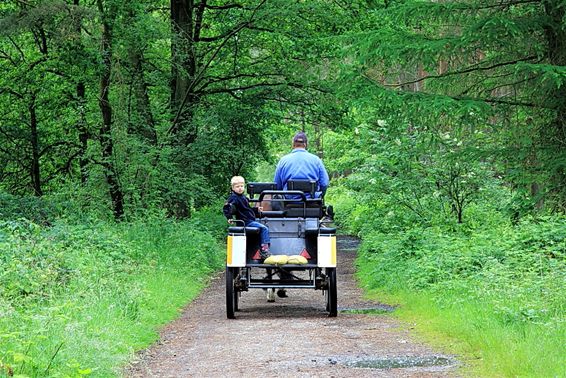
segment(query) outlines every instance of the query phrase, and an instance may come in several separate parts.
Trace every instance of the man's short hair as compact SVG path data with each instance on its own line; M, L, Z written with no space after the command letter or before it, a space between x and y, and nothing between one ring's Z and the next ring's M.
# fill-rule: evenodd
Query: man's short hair
M241 183L245 183L245 179L241 176L233 176L231 179L231 187L232 187L236 184Z
M293 139L293 144L304 144L306 147L307 143L307 137L305 133L301 131L296 133Z

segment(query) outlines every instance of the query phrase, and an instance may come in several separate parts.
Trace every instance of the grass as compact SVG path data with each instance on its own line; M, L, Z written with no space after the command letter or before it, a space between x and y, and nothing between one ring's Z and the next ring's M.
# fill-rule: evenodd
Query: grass
M445 297L442 302L459 304L451 306L440 305L435 294L424 292L419 293L403 290L384 292L378 289L371 289L368 295L383 302L400 304L392 315L414 328L421 339L449 354L456 354L463 363L462 376L501 377L566 377L566 325L563 321L550 324L537 324L530 322L510 322L495 314L494 308L487 303L475 300L471 300L462 302L460 297Z
M13 227L13 222L0 228L0 327L0 377L79 377L83 376L104 377L120 376L123 368L133 357L136 351L145 348L157 340L159 327L178 317L183 306L195 298L206 284L211 274L223 266L223 249L218 241L206 232L197 230L191 222L151 221L118 225L103 224L84 226L60 225L48 229L34 226Z
M383 302L399 305L392 315L411 325L423 339L449 354L458 354L463 363L462 376L501 377L566 377L566 247L566 220L562 215L544 218L526 219L515 226L501 221L454 229L450 227L416 225L406 229L382 231L378 229L379 223L366 222L376 227L366 227L357 260L358 278L369 294Z

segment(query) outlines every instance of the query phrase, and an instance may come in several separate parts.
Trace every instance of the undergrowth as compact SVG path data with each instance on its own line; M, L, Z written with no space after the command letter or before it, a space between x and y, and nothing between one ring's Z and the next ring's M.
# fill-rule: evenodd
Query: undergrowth
M371 204L354 202L349 196L338 194L335 198L338 220L344 228L362 237L362 244L357 261L358 277L371 296L401 305L394 313L414 326L426 340L445 348L447 353L457 353L465 363L463 368L465 376L546 377L566 376L566 259L566 219L562 216L544 216L525 218L513 225L503 214L492 209L476 207L472 208L464 225L438 221L420 222L409 214L387 206L387 201L378 201Z
M223 266L223 252L215 225L219 223L217 212L204 210L188 221L174 221L158 217L119 224L98 222L86 224L73 224L63 220L50 220L48 225L41 225L24 219L0 221L0 376L40 377L117 376L136 350L146 347L157 338L158 327L179 315L179 309L198 294L212 273Z

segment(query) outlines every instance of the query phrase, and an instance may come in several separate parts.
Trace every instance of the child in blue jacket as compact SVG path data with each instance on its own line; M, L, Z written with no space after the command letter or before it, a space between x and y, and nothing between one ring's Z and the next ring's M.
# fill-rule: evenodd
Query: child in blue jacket
M236 219L244 222L246 227L256 227L260 229L260 237L261 247L259 254L261 259L265 259L270 256L269 245L270 247L270 239L268 227L261 223L256 221L254 210L252 208L249 203L249 199L244 195L245 181L243 177L239 176L234 176L231 180L231 185L232 191L225 203L223 208L223 212L229 223L233 223L232 215L235 215Z

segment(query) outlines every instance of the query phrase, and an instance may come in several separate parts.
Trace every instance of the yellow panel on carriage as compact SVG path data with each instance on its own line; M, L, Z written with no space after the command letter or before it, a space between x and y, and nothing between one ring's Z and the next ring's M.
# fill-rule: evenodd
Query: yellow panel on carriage
M317 238L318 262L318 267L336 267L336 235L319 235Z
M242 235L228 235L227 242L227 267L246 267L246 236Z

